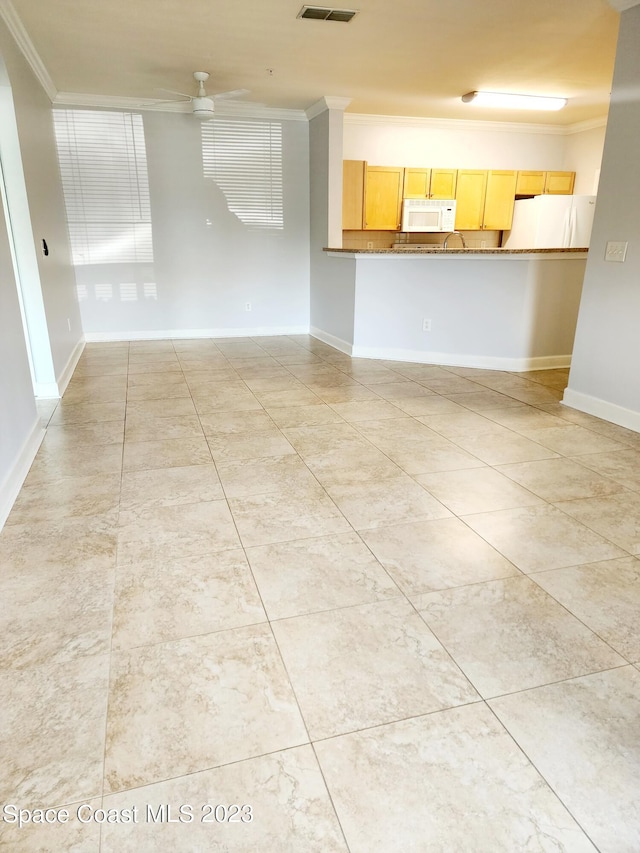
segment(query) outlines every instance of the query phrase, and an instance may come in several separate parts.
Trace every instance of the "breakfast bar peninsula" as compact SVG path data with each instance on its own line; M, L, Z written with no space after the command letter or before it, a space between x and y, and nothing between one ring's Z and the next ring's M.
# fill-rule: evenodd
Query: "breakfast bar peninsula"
M471 249L407 248L364 250L324 248L322 284L311 289L312 334L352 356L512 371L518 371L569 366L587 257L587 249Z

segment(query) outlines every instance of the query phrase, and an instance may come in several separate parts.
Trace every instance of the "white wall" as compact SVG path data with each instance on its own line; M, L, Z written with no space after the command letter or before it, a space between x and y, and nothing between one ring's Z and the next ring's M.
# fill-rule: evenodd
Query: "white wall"
M15 193L9 204L17 203L14 237L25 264L23 286L30 290L31 307L36 306L38 315L30 328L33 340L30 350L42 356L41 367L46 375L33 377L41 387L48 385L56 395L59 384L66 383L83 339L73 273L70 263L64 206L62 200L53 134L50 101L30 69L5 26L0 19L0 79L3 125L0 136L4 166L11 168L11 174L5 175L7 189ZM38 448L42 435L34 399L34 383L29 366L29 352L25 336L4 208L0 207L0 528L4 522ZM52 253L46 259L37 253L41 237L47 238Z
M597 194L599 171L601 166L606 128L604 124L602 126L571 134L565 137L565 149L563 169L576 172L576 180L574 188L574 194Z
M330 234L330 223L341 217L340 193L336 193L336 184L340 183L342 171L343 114L341 110L326 109L309 121L310 167L310 231L311 291L310 322L311 332L327 342L345 351L349 351L353 342L355 275L355 260L328 258L323 248L331 246L332 240L340 244L340 238L334 233Z
M405 120L388 117L355 116L346 114L344 130L344 159L361 159L377 165L421 166L429 165L445 168L511 169L531 169L548 170L563 169L565 136L555 132L535 132L531 125L517 132L512 124L463 121Z
M37 432L38 418L36 410L15 282L4 213L0 203L0 529L3 524L25 476L37 448Z
M399 256L360 256L356 262L354 355L507 370L523 370L567 365L570 359L585 262L584 258L566 256L521 256L430 255L421 257ZM423 332L423 318L431 320L431 332ZM342 259L330 258L337 263Z
M573 363L564 402L574 407L640 431L640 159L638 153L640 128L640 5L622 13L598 198L576 334ZM625 263L604 262L607 241L629 241Z
M560 127L551 131L535 125L523 125L521 131L512 123L499 123L418 119L404 119L392 117L374 117L346 114L344 130L344 159L360 159L376 165L425 166L448 168L565 170L577 171L574 193L593 194L595 172L600 166L604 141L604 127L565 134Z
M46 329L37 331L43 338L47 336L53 367L53 379L64 384L77 356L83 337L75 286L75 278L71 264L65 212L59 175L50 101L4 24L0 19L0 54L5 63L11 89L32 233L33 244L35 248L34 275L28 286L41 287L41 297L46 317ZM40 250L42 237L46 239L50 253L45 259Z
M284 228L256 230L239 221L228 209L223 192L203 172L203 152L200 123L189 114L145 112L144 119L152 219L154 261L148 264L99 264L76 266L83 326L88 340L170 336L211 333L215 335L264 333L271 334L308 330L309 312L309 206L308 129L306 121L283 121L283 162ZM245 303L251 303L252 311L245 311Z

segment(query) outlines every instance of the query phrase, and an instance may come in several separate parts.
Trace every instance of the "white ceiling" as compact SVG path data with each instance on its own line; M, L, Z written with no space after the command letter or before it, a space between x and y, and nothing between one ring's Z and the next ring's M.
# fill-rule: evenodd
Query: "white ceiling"
M302 0L105 0L11 0L57 91L137 98L141 101L162 97L157 86L194 93L193 70L210 71L209 91L249 88L250 100L285 109L306 109L325 95L352 98L348 112L389 115L570 124L606 116L614 61L619 15L603 0L396 0L349 0L338 8L358 8L358 14L349 24L297 19ZM461 103L460 96L473 89L567 96L570 104L558 113L490 111Z

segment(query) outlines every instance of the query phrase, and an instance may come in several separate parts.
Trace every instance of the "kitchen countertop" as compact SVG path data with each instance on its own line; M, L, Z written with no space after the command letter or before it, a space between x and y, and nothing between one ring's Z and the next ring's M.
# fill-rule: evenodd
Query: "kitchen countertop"
M359 255L402 255L411 254L452 255L456 254L463 255L502 255L576 253L587 253L587 248L547 248L525 249L490 248L450 248L444 249L436 247L430 248L413 248L407 245L407 248L360 249L346 248L323 248L325 252Z

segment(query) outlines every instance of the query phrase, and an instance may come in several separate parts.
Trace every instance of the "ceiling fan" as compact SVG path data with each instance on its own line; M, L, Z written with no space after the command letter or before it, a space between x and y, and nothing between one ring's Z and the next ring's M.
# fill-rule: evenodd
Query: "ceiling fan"
M209 78L209 72L197 71L192 74L198 85L198 90L196 95L192 96L185 93L165 89L159 90L173 94L182 95L181 99L177 101L165 101L165 103L179 103L185 101L190 101L193 115L202 120L209 120L213 118L215 110L215 102L219 100L229 100L238 98L250 93L247 89L239 89L215 94L211 96L207 95L204 84Z

